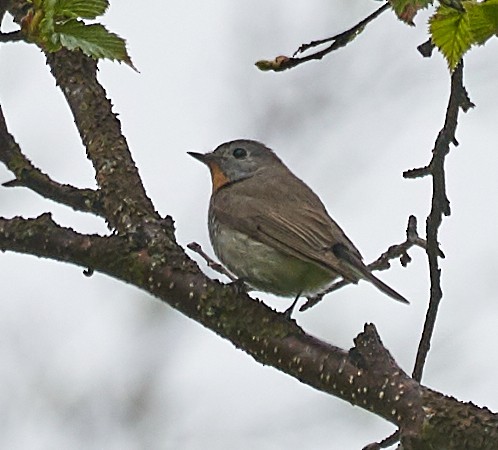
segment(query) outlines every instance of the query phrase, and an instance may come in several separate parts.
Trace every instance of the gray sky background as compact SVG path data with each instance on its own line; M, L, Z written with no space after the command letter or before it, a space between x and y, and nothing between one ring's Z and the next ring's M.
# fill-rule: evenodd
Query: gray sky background
M103 22L126 39L139 75L125 66L101 61L99 76L113 102L148 192L161 213L174 216L182 246L194 240L209 250L206 221L210 184L207 170L186 155L186 150L207 151L227 140L242 137L259 139L274 149L295 173L317 191L331 213L370 262L392 244L403 240L408 215L416 214L422 235L430 205L430 179L403 180L401 171L428 163L435 138L443 122L449 89L449 75L440 54L423 60L415 47L426 40L427 11L420 14L415 28L406 27L387 11L351 45L323 59L280 74L258 72L254 61L292 53L300 44L345 30L381 5L373 1L282 0L150 2L143 8L129 0L113 3ZM2 292L0 314L0 447L12 449L280 449L357 449L394 431L392 426L366 412L314 390L273 369L261 366L229 343L142 292L101 275L85 278L80 268L7 252L0 256ZM440 240L447 259L442 262L444 296L424 377L427 387L498 410L496 343L498 310L496 266L498 217L496 211L497 176L496 128L498 88L496 82L497 40L474 50L466 58L465 83L477 108L461 117L457 135L461 145L448 156L447 173L452 216L444 220ZM21 43L0 46L0 99L12 133L33 162L57 180L84 187L96 184L68 109L38 49ZM427 261L422 250L413 249L413 261L406 270L396 263L380 276L413 302L409 308L396 304L366 283L342 289L296 320L307 332L347 349L365 322L375 322L386 346L405 370L411 372L428 299ZM25 189L0 189L0 215L32 217L51 210L57 222L84 232L107 233L103 222L46 201ZM257 293L258 297L280 310L287 308L289 301ZM1 166L1 183L13 177Z

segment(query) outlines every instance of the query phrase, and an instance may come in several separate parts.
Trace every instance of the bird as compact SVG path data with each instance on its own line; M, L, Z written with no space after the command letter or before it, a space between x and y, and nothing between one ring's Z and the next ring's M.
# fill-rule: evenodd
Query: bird
M274 151L258 141L246 139L237 139L222 144L210 153L187 152L210 169L212 185L208 214L208 227L211 244L216 255L222 263L246 285L255 290L271 293L283 297L294 297L294 302L283 312L290 317L300 296L312 296L322 292L340 277L349 282L356 284L360 279L365 279L391 298L403 303L410 303L403 296L372 274L365 264L359 251L329 214L319 197L283 163Z

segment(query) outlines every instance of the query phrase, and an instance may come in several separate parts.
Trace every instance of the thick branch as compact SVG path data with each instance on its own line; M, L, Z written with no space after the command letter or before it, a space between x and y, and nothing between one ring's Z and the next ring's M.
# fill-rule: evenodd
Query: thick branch
M255 302L235 288L222 285L205 277L179 247L162 253L160 260L153 252L137 249L129 239L117 236L106 237L81 235L70 229L61 227L54 223L49 215L45 214L36 219L0 219L0 249L27 253L73 263L100 271L144 289L241 347L259 361L273 366L316 388L335 395L369 410L406 429L411 428L420 420L422 412L418 387L396 364L393 359L383 347L373 326L369 326L356 340L356 347L347 352L309 336L293 322L261 303Z
M64 94L74 116L75 122L87 151L87 155L92 162L96 172L96 179L101 191L101 200L105 215L111 226L121 231L128 230L132 224L131 217L142 217L146 215L159 219L150 200L146 194L126 141L121 132L120 122L112 110L112 106L103 88L96 79L96 62L80 53L63 50L56 53L47 55L47 60L58 85Z
M9 5L10 0L0 0L0 25L2 21L6 11Z
M152 245L146 250L138 247L132 238L120 236L86 236L56 225L48 214L35 219L0 219L0 249L28 253L89 267L139 287L160 298L185 314L226 338L264 364L272 366L315 388L331 394L370 411L398 425L401 430L401 439L416 448L430 448L428 443L445 438L450 434L445 427L454 426L452 439L470 439L473 423L485 424L488 428L480 446L468 447L478 449L498 448L498 417L485 409L463 404L421 386L398 367L395 361L383 346L374 327L370 325L355 339L355 347L348 352L323 342L305 333L296 323L273 311L263 304L253 300L233 286L226 286L205 277L179 247L161 248L160 253ZM169 236L157 236L157 241L169 242ZM447 440L447 448L459 448ZM147 223L143 232L147 234Z
M269 364L320 390L331 393L352 403L375 412L393 423L407 427L414 423L414 410L420 411L418 384L412 382L383 347L373 326L369 326L357 339L355 348L347 352L308 335L293 322L261 303L254 301L234 287L222 285L205 277L179 247L163 251L159 257L153 249L146 250L139 248L128 238L115 235L108 237L82 235L70 229L59 226L46 214L34 219L0 219L0 249L26 253L72 263L99 271L144 289L226 338L264 364Z

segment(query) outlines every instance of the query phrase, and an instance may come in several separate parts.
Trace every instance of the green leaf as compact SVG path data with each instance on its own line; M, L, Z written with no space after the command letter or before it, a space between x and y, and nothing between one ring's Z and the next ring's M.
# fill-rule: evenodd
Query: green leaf
M109 5L108 0L56 0L55 9L55 15L60 18L77 18L94 19L99 16L104 14Z
M498 0L487 0L479 3L480 7L483 11L488 20L494 24L497 29L498 27Z
M455 68L459 61L465 53L473 45L482 45L490 38L498 33L498 0L487 0L479 2L475 0L466 0L462 1L463 10L462 11L443 5L440 6L430 20L430 29L432 41L441 51L447 60L451 71Z
M110 32L103 26L99 24L94 24L86 25L81 21L72 19L64 23L55 25L55 35L62 46L70 50L79 49L88 56L98 59L105 58L125 63L136 70L131 61L126 49L126 45L124 40L115 34Z
M136 70L126 49L126 44L124 40L115 34L110 32L103 26L99 24L85 24L81 19L94 19L105 12L109 4L109 0L31 0L33 5L23 21L22 28L29 41L38 44L44 51L53 52L57 51L64 47L70 50L78 49L87 55L96 59L105 58L125 63Z
M474 40L470 28L468 13L442 5L441 4L429 21L432 42L438 47L445 57L448 63L450 70L454 70L465 52L469 50Z
M467 5L466 9L469 16L470 30L473 36L474 43L480 45L484 44L486 41L498 32L498 0L487 0L489 1L478 3L472 2Z
M45 35L49 35L53 33L55 20L54 19L54 10L49 6L53 6L46 2L47 4L47 9L43 10L42 14L42 18L39 23L37 32L38 31L40 35L44 36Z
M36 30L34 30L36 37L36 41L40 43L45 50L50 51L56 51L60 49L60 44L54 36L55 17L54 16L54 7L57 0L42 0L41 9L39 12L40 17L42 17L38 25Z

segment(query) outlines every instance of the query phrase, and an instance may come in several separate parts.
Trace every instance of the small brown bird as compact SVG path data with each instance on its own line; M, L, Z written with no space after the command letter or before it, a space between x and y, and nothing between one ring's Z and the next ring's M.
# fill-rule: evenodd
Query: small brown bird
M247 140L236 140L222 144L209 154L188 153L207 165L211 173L213 190L210 202L208 223L210 239L215 252L224 265L247 284L255 289L296 299L286 313L290 315L300 295L313 295L323 291L339 276L354 284L365 278L387 295L403 303L409 303L406 299L372 274L363 262L359 252L343 231L328 214L323 204L315 193L289 170L273 151L257 141Z

